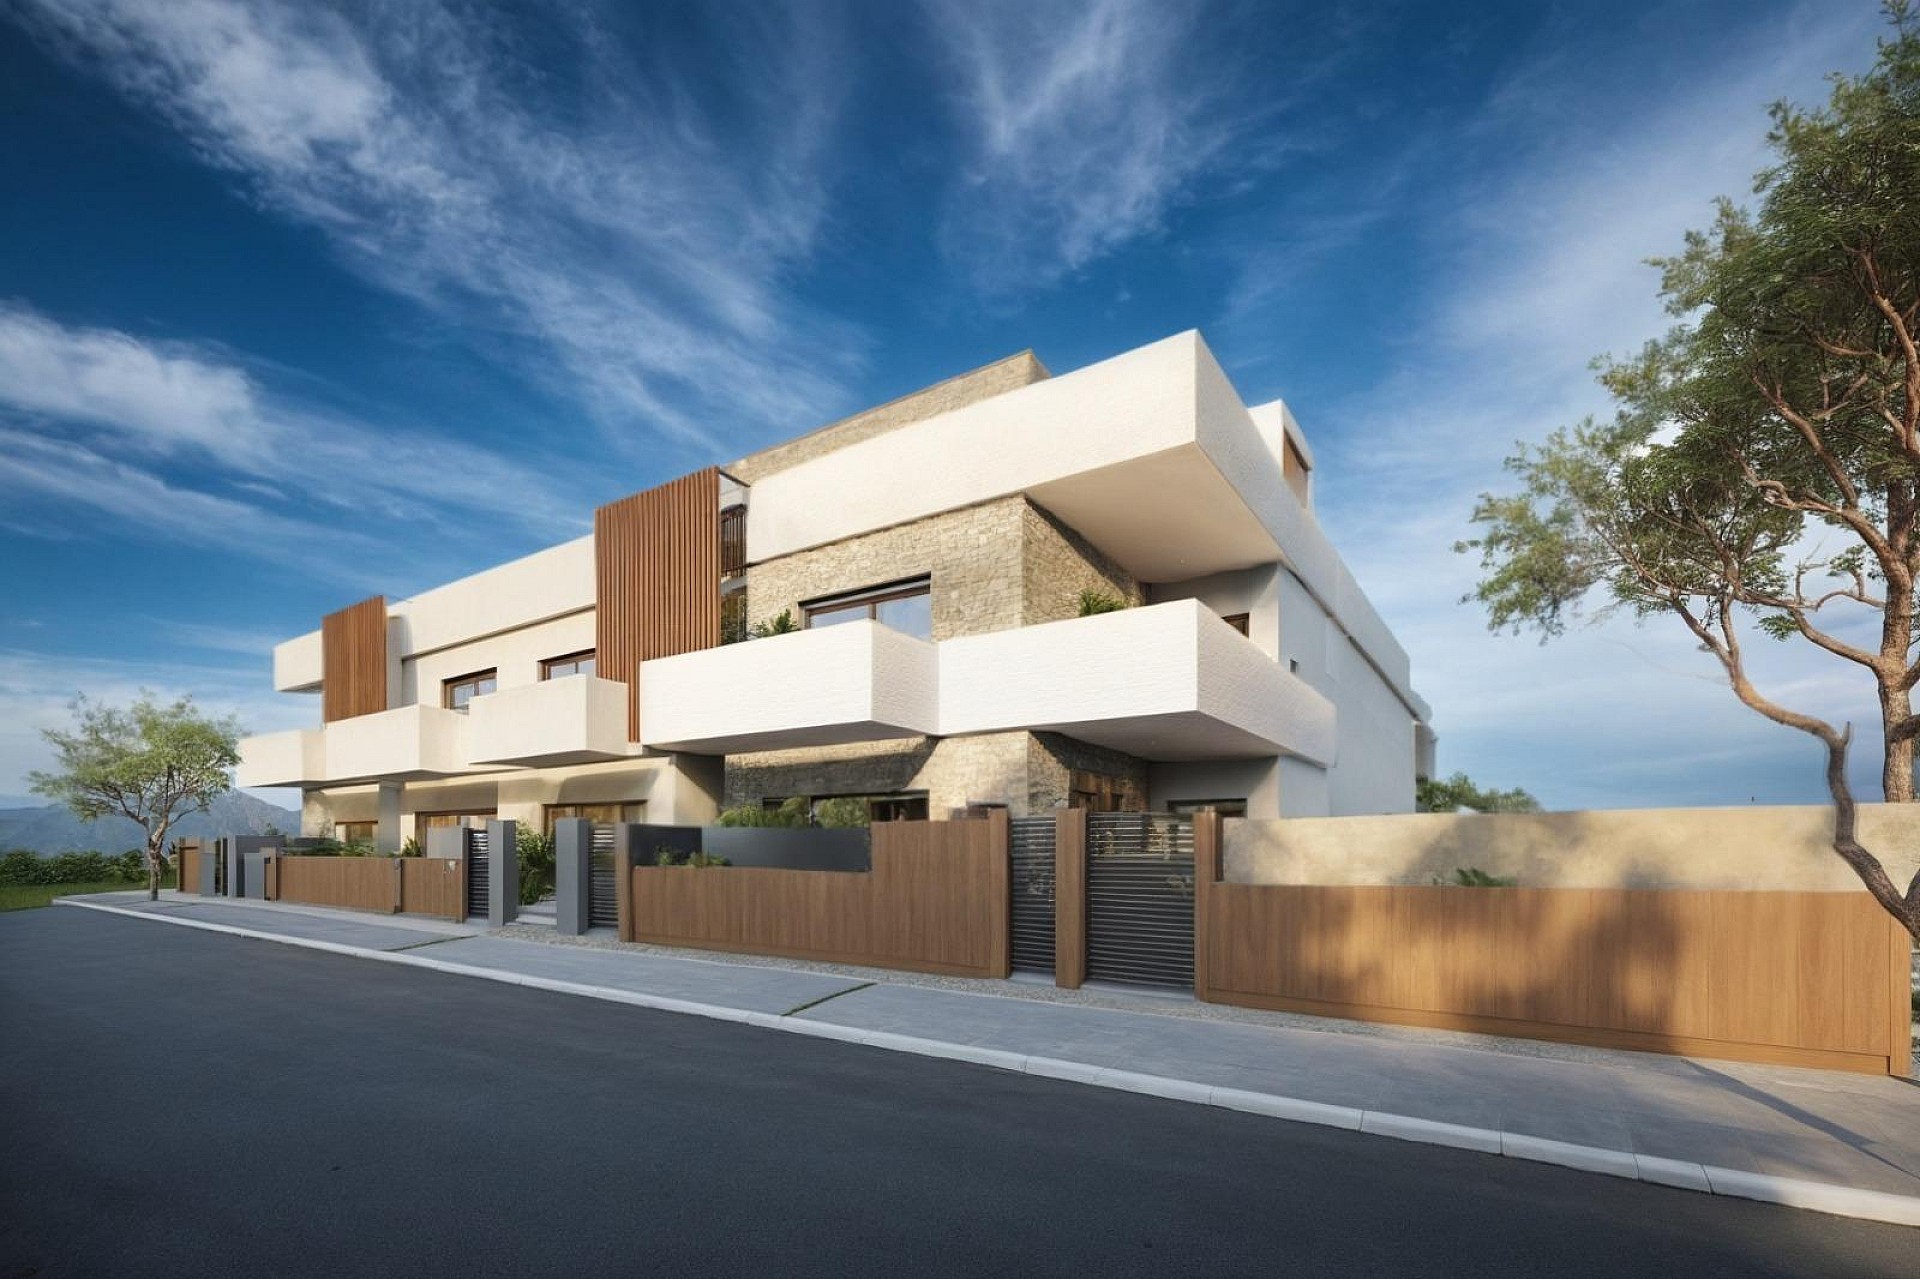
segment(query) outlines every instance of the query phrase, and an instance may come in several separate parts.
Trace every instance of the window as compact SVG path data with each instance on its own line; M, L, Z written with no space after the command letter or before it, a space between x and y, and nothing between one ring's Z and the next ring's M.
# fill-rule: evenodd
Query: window
M1250 616L1247 612L1231 615L1222 616L1224 621L1244 636L1249 634L1249 622Z
M337 823L337 839L343 843L371 843L376 839L377 822L371 821Z
M427 839L427 831L436 828L461 827L469 829L482 829L487 821L495 817L497 810L489 809L477 811L465 811L420 812L415 814L415 837L424 845Z
M816 811L821 803L831 800L861 800L867 804L869 820L873 822L904 821L926 821L929 816L928 798L926 792L906 792L882 795L817 795L805 797L811 811ZM788 801L787 797L762 797L761 804L763 809L770 812L780 810Z
M576 675L595 676L595 650L586 650L581 652L541 661L541 680L547 680Z
M628 803L545 805L545 834L552 836L557 821L573 819L586 820L597 824L636 823L645 821L646 803L642 801Z
M443 681L443 707L465 713L472 698L494 692L497 687L497 674L494 669L457 678Z
M808 629L853 621L873 620L892 629L923 639L930 639L932 630L930 578L923 577L802 603Z
M1245 818L1247 806L1245 798L1221 798L1223 799L1175 800L1167 801L1166 812L1176 815L1191 815L1208 808L1215 809L1222 817Z

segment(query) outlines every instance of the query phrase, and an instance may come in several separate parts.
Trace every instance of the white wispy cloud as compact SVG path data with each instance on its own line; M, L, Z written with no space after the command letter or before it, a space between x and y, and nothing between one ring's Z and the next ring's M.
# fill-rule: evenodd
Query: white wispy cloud
M38 30L172 124L208 161L239 174L264 206L320 228L366 278L436 308L474 331L496 330L501 354L535 351L526 366L596 414L615 439L638 448L659 433L705 449L738 423L809 424L839 405L860 344L849 326L795 313L782 282L813 245L825 214L841 86L831 15L805 4L746 13L725 29L738 72L734 99L715 108L662 61L644 62L598 32L590 13L565 8L543 18L543 39L570 45L582 77L578 94L554 105L503 18L467 7L417 0L344 15L316 6L268 0L28 0Z
M1587 364L1600 351L1628 352L1669 325L1644 258L1676 250L1685 229L1709 221L1714 196L1743 194L1766 159L1764 103L1776 97L1819 98L1825 72L1870 52L1876 17L1865 6L1838 22L1831 6L1805 6L1725 44L1713 73L1677 81L1663 93L1621 93L1607 69L1569 63L1558 42L1518 64L1459 146L1477 162L1415 209L1435 269L1425 300L1410 306L1381 380L1337 407L1315 439L1323 463L1315 484L1322 520L1415 660L1415 681L1435 707L1443 772L1462 767L1498 785L1525 785L1558 807L1819 798L1823 793L1817 747L1739 706L1712 661L1672 624L1656 618L1641 628L1622 616L1541 647L1532 637L1488 636L1480 609L1458 603L1476 581L1476 562L1449 549L1473 531L1467 520L1477 492L1506 486L1500 463L1515 444L1609 407ZM1877 708L1852 669L1802 643L1776 644L1755 635L1749 642L1763 688L1859 725L1854 776L1864 795L1877 794Z
M992 0L929 0L924 10L955 77L954 104L968 143L963 178L953 192L944 232L949 251L968 264L989 290L1046 285L1134 239L1151 234L1271 107L1235 97L1232 70L1221 61L1208 62L1196 34L1208 15L1200 7L1143 0L1096 0L1074 8ZM1253 158L1241 153L1234 162L1243 169Z
M199 709L217 715L235 715L247 732L257 733L312 726L318 714L313 702L272 694L260 661L230 666L144 660L127 661L14 648L0 650L0 793L24 795L29 771L47 768L52 761L41 730L68 726L73 699L83 690L91 700L124 705L146 691L164 699L191 695ZM266 797L282 802L285 797L271 794Z
M556 540L579 532L585 517L579 467L548 461L536 472L522 462L441 434L365 424L275 394L223 353L183 342L157 342L114 329L63 324L16 303L0 304L0 475L15 509L37 499L67 511L82 509L148 537L257 555L340 581L367 582L374 550L405 533L439 535L445 540L474 527L473 493L512 494L503 514L531 533ZM14 521L58 530L70 521Z

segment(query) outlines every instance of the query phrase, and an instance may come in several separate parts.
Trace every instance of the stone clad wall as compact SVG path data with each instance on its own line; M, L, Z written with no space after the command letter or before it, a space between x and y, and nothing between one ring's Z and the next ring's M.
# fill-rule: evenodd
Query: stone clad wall
M776 472L901 427L1046 379L1050 375L1030 349L955 377L743 458L721 469L748 485Z
M1024 514L1022 533L1021 588L1021 624L1030 625L1077 617L1081 592L1089 589L1114 595L1136 606L1144 601L1144 591L1137 581L1077 533L1039 506L1028 501Z
M1024 812L1028 785L1028 733L1008 733L944 739L919 738L732 755L726 760L726 807L797 795L875 794L926 791L930 816L937 820L970 803L1004 803Z

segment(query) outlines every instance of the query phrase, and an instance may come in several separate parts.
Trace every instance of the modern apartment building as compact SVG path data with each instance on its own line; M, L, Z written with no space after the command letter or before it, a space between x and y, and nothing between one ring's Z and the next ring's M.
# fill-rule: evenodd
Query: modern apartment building
M1188 332L1057 377L1026 352L720 467L706 469L598 509L592 534L400 601L362 600L274 650L276 688L320 695L321 726L246 739L239 783L302 789L304 834L372 839L388 849L431 826L500 817L543 826L559 816L698 824L726 806L858 796L880 820L1005 805L1017 815L1062 805L1166 811L1207 804L1259 817L1407 812L1433 752L1428 710L1410 685L1408 660L1323 535L1312 511L1312 451L1283 403L1245 407L1197 333Z

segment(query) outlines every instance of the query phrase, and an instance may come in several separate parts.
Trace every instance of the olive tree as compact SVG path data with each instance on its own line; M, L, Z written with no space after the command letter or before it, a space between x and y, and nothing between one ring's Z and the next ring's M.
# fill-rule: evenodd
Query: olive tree
M67 806L77 817L89 821L112 814L127 817L143 828L150 900L157 897L169 830L183 816L206 809L214 799L232 789L230 770L238 763L237 741L241 731L234 719L203 716L186 697L164 705L145 694L125 708L97 704L82 697L75 702L73 728L43 730L43 736L56 753L57 769L29 774L32 789Z
M1920 938L1920 875L1902 890L1857 838L1855 803L1844 771L1853 728L1819 707L1787 704L1756 685L1749 657L1751 637L1810 644L1856 671L1880 704L1882 793L1890 803L1915 799L1916 602L1920 600L1920 111L1920 31L1905 0L1887 5L1891 29L1870 72L1833 78L1828 104L1812 111L1776 103L1768 138L1775 162L1755 179L1755 209L1722 200L1711 230L1689 234L1679 255L1654 261L1675 328L1631 358L1600 361L1600 378L1618 406L1613 419L1564 429L1507 461L1518 491L1482 496L1473 514L1480 535L1457 548L1479 552L1483 575L1474 594L1495 628L1560 635L1571 618L1617 611L1672 619L1715 658L1739 701L1774 722L1810 735L1822 745L1835 813L1833 847L1883 906Z

